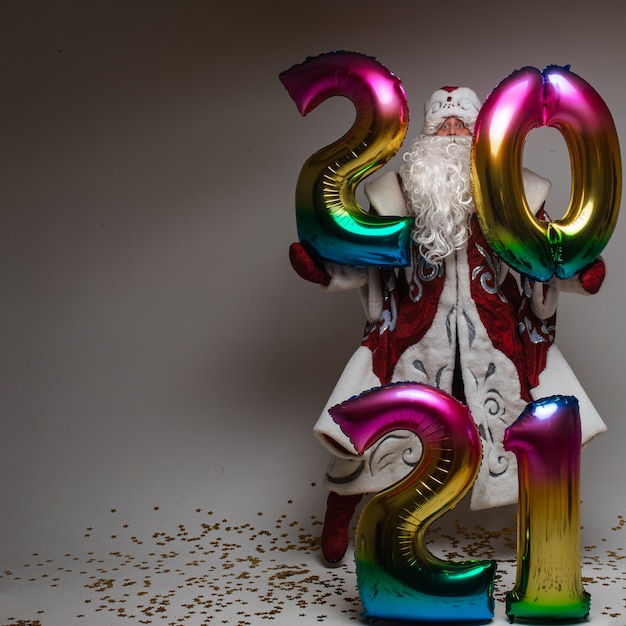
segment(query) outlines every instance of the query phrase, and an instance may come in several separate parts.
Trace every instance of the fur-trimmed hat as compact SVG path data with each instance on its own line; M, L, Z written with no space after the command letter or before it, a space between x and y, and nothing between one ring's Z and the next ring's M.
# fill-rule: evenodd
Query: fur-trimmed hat
M463 121L469 130L473 132L474 124L481 106L481 102L474 91L466 87L457 87L445 86L435 91L426 102L424 108L424 121L422 133L426 135L434 135L445 119L453 116Z

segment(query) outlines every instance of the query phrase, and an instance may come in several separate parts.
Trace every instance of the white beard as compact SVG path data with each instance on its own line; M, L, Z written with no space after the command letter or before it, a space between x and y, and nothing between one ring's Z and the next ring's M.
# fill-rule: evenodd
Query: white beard
M466 244L469 234L468 216L475 211L471 188L470 167L471 136L427 136L423 135L412 142L409 152L404 155L404 162L399 170L407 197L408 208L415 216L415 225L413 237L421 253L429 263L436 265L452 252L461 248Z

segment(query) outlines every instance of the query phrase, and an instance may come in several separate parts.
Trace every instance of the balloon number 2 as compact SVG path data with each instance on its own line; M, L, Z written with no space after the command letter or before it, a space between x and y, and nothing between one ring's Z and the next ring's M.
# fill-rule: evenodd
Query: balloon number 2
M434 556L425 546L425 534L430 524L455 506L470 489L478 472L482 455L480 436L468 408L441 390L419 383L395 383L367 391L332 408L330 413L360 454L389 432L403 428L419 435L424 450L419 463L404 479L373 497L365 506L358 523L355 540L356 573L360 595L366 618L398 620L406 622L477 622L490 620L494 614L493 590L496 565L494 561L447 562ZM590 596L583 588L581 576L579 514L580 428L577 399L570 396L556 396L531 403L505 433L505 447L517 456L519 471L518 544L517 578L515 588L507 594L506 612L510 620L582 620L589 614Z
M384 217L366 213L358 205L355 195L357 185L391 159L401 146L407 131L409 114L405 93L398 78L373 58L357 53L338 51L314 57L281 73L279 77L302 115L306 115L330 96L346 96L356 107L356 119L350 130L340 139L312 155L303 166L296 186L296 216L299 240L311 251L327 260L347 265L393 267L409 265L410 259L410 245L413 220L405 217Z
M495 561L446 562L434 556L425 546L425 533L431 523L457 504L470 488L479 472L482 455L480 436L468 408L441 390L419 383L400 383L374 389L332 408L330 413L360 454L392 430L404 429L414 432L421 440L423 451L420 462L405 479L374 497L365 507L358 523L355 544L355 558L359 590L366 617L407 621L448 622L490 620L494 613L493 587L496 568Z

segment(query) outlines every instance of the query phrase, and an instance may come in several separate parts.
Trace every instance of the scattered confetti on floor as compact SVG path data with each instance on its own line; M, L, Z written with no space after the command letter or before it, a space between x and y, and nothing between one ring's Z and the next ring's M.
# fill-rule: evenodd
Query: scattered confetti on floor
M24 565L0 572L0 591L5 599L28 598L22 613L6 614L0 614L1 626L60 626L58 605L71 608L69 624L163 624L169 626L213 625L246 626L288 617L290 622L347 624L362 621L352 555L338 568L325 568L319 558L319 539L322 523L317 517L299 521L287 512L271 517L259 510L251 521L237 522L221 517L218 511L197 509L184 515L187 524L165 525L159 506L150 512L153 528L135 528L124 520L124 512L111 508L107 522L86 527L80 542L85 551L45 558L35 553ZM498 559L495 600L501 604L514 583L516 556L516 533L514 525L496 531L477 526L468 529L458 520L429 529L431 551L449 560ZM592 595L592 616L603 616L605 623L626 624L626 555L620 546L626 534L626 521L620 515L608 539L593 545L583 545L582 565L585 587ZM290 511L291 500L284 507Z

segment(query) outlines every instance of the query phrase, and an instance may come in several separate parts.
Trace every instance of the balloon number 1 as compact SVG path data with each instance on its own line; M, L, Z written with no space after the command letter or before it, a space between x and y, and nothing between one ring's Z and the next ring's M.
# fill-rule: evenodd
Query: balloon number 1
M580 464L581 430L577 399L571 396L556 396L531 403L517 420L505 431L504 448L514 453L517 459L519 480L517 574L515 587L507 596L507 615L512 622L516 619L583 619L589 614L590 596L583 588L580 561Z
M363 179L376 171L391 159L401 146L407 131L409 114L405 93L398 78L373 58L357 53L338 51L314 57L281 73L279 77L302 115L306 115L330 96L346 96L356 107L356 119L350 130L340 139L312 155L303 166L296 186L296 218L300 242L324 259L347 265L392 267L409 265L410 259L410 245L413 220L405 217L384 217L366 213L358 205L355 196L356 187Z
M482 455L480 437L468 408L440 390L420 383L395 383L367 391L332 408L330 413L360 454L389 432L403 428L419 435L423 448L421 460L407 477L373 497L365 506L358 523L355 540L356 573L360 595L366 618L398 620L406 622L477 622L490 620L494 614L493 588L496 565L494 561L447 562L434 556L425 545L425 532L432 522L454 507L470 489L478 472ZM583 589L580 564L579 485L581 432L577 399L570 396L556 396L531 403L505 434L505 446L518 459L519 483L517 580L514 589L507 594L506 612L510 620L583 620L589 613L590 595Z

